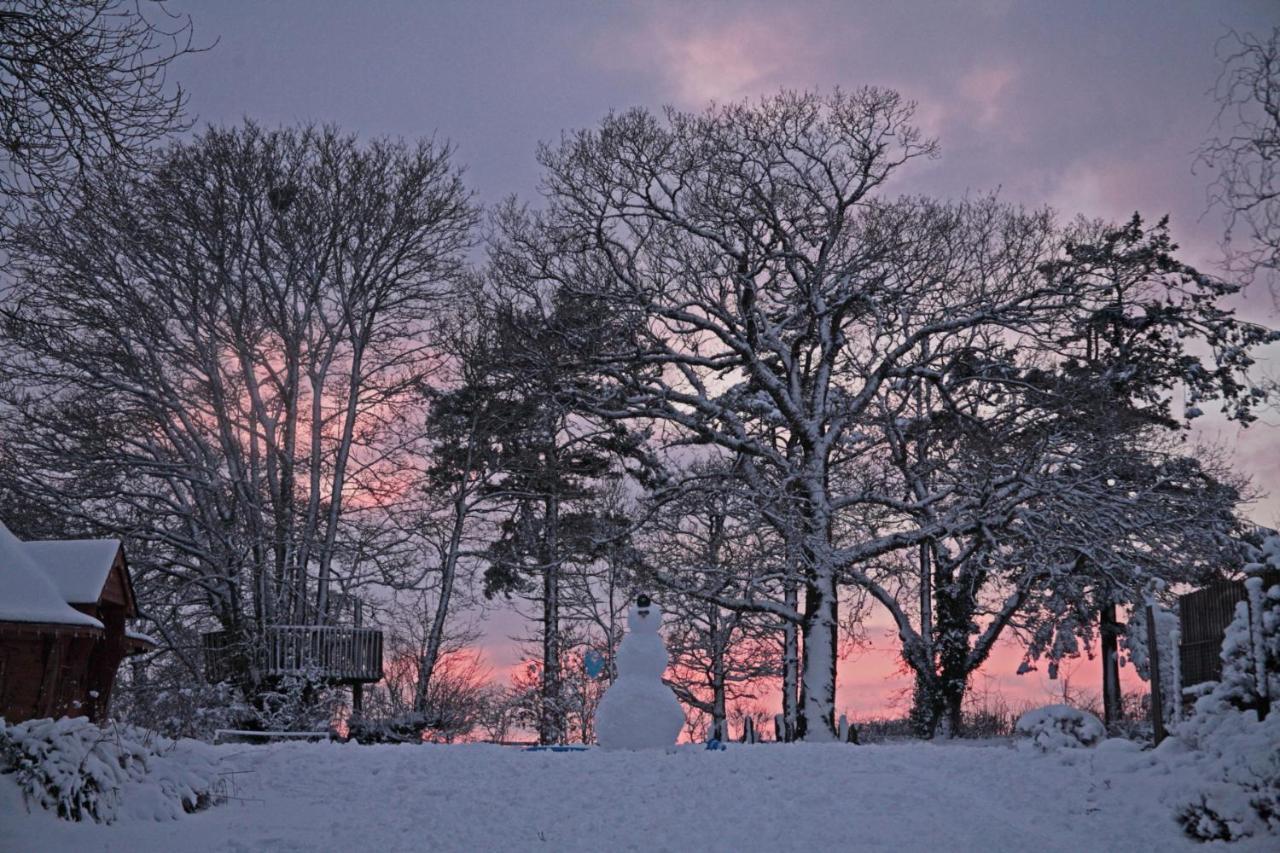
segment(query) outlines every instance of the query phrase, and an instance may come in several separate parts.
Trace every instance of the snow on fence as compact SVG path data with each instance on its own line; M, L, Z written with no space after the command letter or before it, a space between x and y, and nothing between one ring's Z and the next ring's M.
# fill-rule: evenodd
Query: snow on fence
M263 731L228 729L217 729L214 735L214 743L267 742L282 740L305 740L309 741L326 740L335 740L335 734L330 731Z
M213 683L232 677L237 657L246 656L267 676L314 675L335 682L358 683L379 681L382 676L383 634L378 629L316 625L312 626L268 626L250 651L237 644L233 635L225 631L206 633L203 637L207 679Z

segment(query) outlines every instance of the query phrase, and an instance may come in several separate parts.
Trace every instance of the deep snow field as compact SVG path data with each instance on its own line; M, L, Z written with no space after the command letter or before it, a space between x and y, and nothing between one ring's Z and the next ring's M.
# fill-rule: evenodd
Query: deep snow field
M1144 751L1125 741L1109 741L1096 748L1043 754L1002 743L906 743L899 745L732 745L724 752L683 745L672 752L531 752L489 745L360 746L355 744L193 745L217 758L233 798L214 808L171 821L124 819L112 825L66 822L38 809L28 814L11 776L0 776L0 851L7 853L74 851L229 851L590 850L750 850L1115 851L1206 849L1182 835L1167 803L1187 781L1177 758ZM1231 850L1275 850L1275 837L1248 839Z

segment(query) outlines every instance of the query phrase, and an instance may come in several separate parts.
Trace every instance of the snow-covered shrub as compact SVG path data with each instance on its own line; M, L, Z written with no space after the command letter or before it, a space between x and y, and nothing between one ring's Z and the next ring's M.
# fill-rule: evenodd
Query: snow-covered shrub
M1180 635L1180 625L1177 613L1157 604L1154 608L1156 619L1156 633L1159 653L1161 698L1164 720L1167 725L1172 725L1180 719L1181 694L1181 680L1179 651ZM1138 674L1144 681L1151 682L1148 617L1146 603L1140 602L1133 607L1129 616L1123 637L1122 644Z
M374 717L365 716L351 719L348 724L348 735L350 739L362 744L403 743L423 743L426 731L434 725L435 719L425 715L408 712L392 717Z
M1103 724L1095 715L1066 705L1054 704L1028 711L1020 716L1015 725L1015 733L1029 739L1031 746L1045 752L1068 748L1089 747L1095 745L1105 738L1106 734Z
M153 733L130 726L114 725L102 729L85 718L63 718L57 720L42 719L9 725L0 718L0 772L14 774L27 804L34 803L67 819L111 823L122 815L159 820L171 819L212 805L218 779L214 761L197 749L185 748Z
M1280 692L1280 583L1263 590L1262 579L1264 572L1280 570L1280 537L1270 536L1261 547L1262 562L1246 566L1250 602L1240 602L1224 638L1221 653L1223 665L1222 679L1196 701L1191 718L1177 729L1178 738L1205 756L1201 782L1178 809L1178 817L1187 833L1198 838L1232 840L1266 832L1280 833L1280 713L1275 709Z
M170 739L189 738L211 741L218 729L240 728L245 719L254 717L254 710L242 700L238 690L227 682L215 684L198 684L187 686L140 688L123 692L113 700L112 716L121 722L152 730Z
M257 698L257 707L247 709L246 718L241 720L239 727L270 731L326 731L337 714L340 699L337 692L328 687L319 674L311 675L291 675L282 678L269 689L261 691Z
M1197 715L1187 726L1200 726L1194 742L1205 758L1196 788L1177 809L1178 820L1189 835L1204 840L1232 840L1268 833L1280 834L1280 714L1272 713L1260 721L1255 711L1216 710L1210 724L1198 706Z

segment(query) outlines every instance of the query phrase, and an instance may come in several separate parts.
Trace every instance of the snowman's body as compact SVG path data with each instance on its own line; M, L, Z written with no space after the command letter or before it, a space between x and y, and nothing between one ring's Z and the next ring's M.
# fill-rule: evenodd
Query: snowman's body
M596 730L600 745L606 749L644 749L669 747L675 743L686 718L673 692L660 680L668 664L668 655L658 629L661 623L661 613L655 604L644 607L633 605L628 612L629 632L617 650L617 679L604 694L596 714Z

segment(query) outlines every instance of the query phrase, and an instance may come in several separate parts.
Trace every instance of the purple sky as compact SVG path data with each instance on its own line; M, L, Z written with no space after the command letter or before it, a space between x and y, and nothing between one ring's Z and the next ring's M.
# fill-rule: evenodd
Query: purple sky
M946 197L1000 188L1005 200L1096 216L1124 218L1138 209L1151 220L1168 213L1187 260L1215 270L1221 221L1205 211L1205 174L1192 174L1193 153L1211 132L1217 107L1209 93L1219 70L1214 45L1230 28L1261 33L1280 23L1277 0L1038 2L691 2L271 2L172 0L171 10L192 15L198 39L220 39L211 51L183 60L175 70L201 122L232 123L246 116L269 125L327 121L363 135L435 136L451 140L481 201L489 204L511 193L531 198L536 186L535 144L571 128L594 124L609 110L634 106L700 108L709 100L751 97L784 87L828 89L872 84L897 88L919 103L918 119L942 144L941 159L909 169L896 188ZM1280 427L1261 423L1245 433L1207 417L1201 432L1231 448L1261 490L1280 496ZM1278 323L1269 298L1259 291L1243 301L1242 311L1254 319ZM1272 496L1252 508L1253 517L1274 526L1280 523L1280 500ZM516 630L508 616L487 627L496 653L499 635ZM1275 372L1280 350L1274 346L1266 359Z

